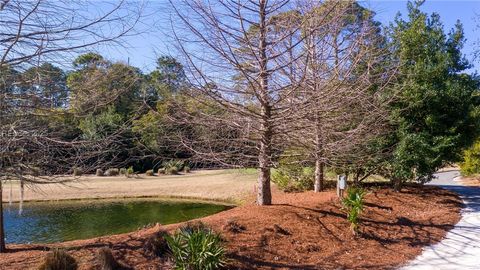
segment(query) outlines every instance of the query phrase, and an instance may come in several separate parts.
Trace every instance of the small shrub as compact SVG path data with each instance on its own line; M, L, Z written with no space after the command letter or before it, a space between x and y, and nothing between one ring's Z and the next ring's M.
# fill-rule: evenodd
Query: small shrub
M158 170L158 175L161 175L166 173L166 172L165 168L161 168L159 169Z
M184 166L183 171L186 173L190 173L191 170L189 166Z
M284 155L279 159L277 168L272 172L272 181L282 190L289 192L293 192L304 191L313 189L314 183L314 168L308 163L304 162L306 154L303 149L298 149L294 148L286 150L282 155Z
M42 175L42 170L40 168L36 167L32 167L28 169L30 169L30 174L35 177L37 177L41 175Z
M122 168L119 170L119 174L122 175L127 175L127 169L126 168Z
M168 233L163 231L159 231L147 239L144 245L144 249L148 252L155 256L162 257L166 254L170 252L170 250L167 241L165 237Z
M82 169L80 168L75 167L73 170L73 176L81 176L83 173Z
M119 169L115 168L110 168L105 171L105 175L110 176L118 176L119 174Z
M178 174L179 171L178 170L176 167L170 167L166 169L165 172L165 173L170 175L174 175Z
M314 181L314 170L310 167L304 167L299 164L293 164L289 165L280 165L272 174L272 181L282 190L288 192L296 192L309 190L313 189Z
M225 250L223 246L221 237L210 229L206 229L205 227L190 227L192 226L178 230L173 236L166 236L167 242L174 260L176 269L203 270L211 270L223 267L226 263Z
M107 247L103 247L98 250L97 256L97 260L100 267L99 269L102 270L119 270L127 268L125 267L117 261L113 255L112 251L111 249Z
M96 173L95 175L100 177L103 176L104 176L104 171L102 169L98 169L97 168Z
M358 232L360 220L360 215L363 210L364 206L364 199L366 192L362 188L356 187L352 187L347 190L347 194L345 198L344 198L342 202L347 211L347 219L350 223L353 234L356 235Z
M152 170L147 170L145 174L147 175L145 176L154 176L154 171Z
M166 171L173 169L171 168L176 168L177 172L182 171L185 165L183 161L179 160L171 160L164 163L163 166L164 167Z
M132 166L131 166L127 169L126 174L127 178L128 177L133 174L134 174L134 171Z
M463 156L463 160L460 164L459 163L461 172L464 176L468 176L480 173L480 140L477 140L470 148L464 151Z
M65 251L60 249L56 249L46 255L44 262L40 265L39 270L76 270L78 266L75 259Z

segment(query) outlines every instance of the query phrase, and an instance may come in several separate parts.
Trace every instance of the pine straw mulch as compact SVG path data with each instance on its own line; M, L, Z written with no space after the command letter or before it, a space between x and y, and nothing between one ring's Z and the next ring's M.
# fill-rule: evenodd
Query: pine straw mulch
M356 238L351 233L345 214L333 191L318 193L311 192L286 194L278 191L274 191L274 205L264 207L249 204L200 219L225 237L230 262L229 269L390 269L406 263L421 253L422 247L433 244L441 240L460 218L461 201L456 194L436 187L409 186L405 188L401 193L397 193L388 188L372 187L366 199L366 207L362 217L361 232ZM157 226L143 230L126 234L74 241L55 245L9 245L10 253L0 254L0 269L36 269L48 250L53 247L64 246L76 258L80 265L80 269L97 269L95 255L100 247L110 246L116 258L135 269L171 269L171 261L162 260L145 252L144 245L147 238L160 229L173 231L182 224ZM240 230L231 230L231 223L241 226Z

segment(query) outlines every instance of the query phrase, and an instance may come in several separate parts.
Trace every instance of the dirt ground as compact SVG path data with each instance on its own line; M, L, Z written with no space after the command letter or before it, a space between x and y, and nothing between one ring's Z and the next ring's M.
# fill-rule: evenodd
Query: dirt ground
M128 178L123 176L111 177L99 177L91 175L81 177L74 179L66 185L52 184L48 184L36 185L32 187L26 187L24 201L31 201L77 199L115 198L130 197L148 197L152 196L177 197L216 200L235 202L244 197L253 193L257 175L255 171L233 170L199 170L192 173L177 175L146 176L143 174ZM10 201L10 194L12 194L12 201L18 201L20 194L18 183L8 183L4 186L3 195L4 202Z
M390 269L403 264L417 256L423 247L440 241L460 218L461 201L455 194L435 187L407 187L399 194L387 188L377 187L369 190L359 236L354 237L351 232L344 212L333 191L318 193L309 192L285 194L275 190L274 197L274 205L261 207L251 203L201 219L224 237L230 261L228 269ZM149 236L160 229L172 231L182 224L175 224L164 226L157 225L151 228L126 234L70 242L54 245L9 245L10 253L0 255L0 269L35 269L50 248L60 246L67 248L80 264L80 269L96 269L95 254L100 247L107 246L112 248L116 258L135 269L170 269L171 264L150 255L144 248L144 243ZM225 229L225 224L232 220L245 227L244 231L235 233Z

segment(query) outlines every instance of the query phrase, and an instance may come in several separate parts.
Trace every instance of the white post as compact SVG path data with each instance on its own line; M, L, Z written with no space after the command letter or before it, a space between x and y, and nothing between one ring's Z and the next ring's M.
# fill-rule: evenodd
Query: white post
M344 193L344 191L346 188L347 181L346 180L346 176L342 175L338 175L337 178L337 196L340 198L342 198Z

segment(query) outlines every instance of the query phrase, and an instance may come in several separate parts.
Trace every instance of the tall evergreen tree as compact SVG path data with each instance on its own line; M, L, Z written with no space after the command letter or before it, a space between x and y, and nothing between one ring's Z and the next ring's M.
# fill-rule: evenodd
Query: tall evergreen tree
M394 150L385 174L396 183L398 189L401 183L409 180L426 181L430 180L434 172L447 162L453 162L459 160L463 149L471 144L477 133L479 120L477 95L479 83L478 78L465 72L470 66L461 51L465 40L461 23L457 22L454 28L448 34L444 32L444 28L439 15L435 13L430 16L419 10L424 1L408 2L408 17L405 21L398 15L394 23L390 26L389 35L393 50L393 61L399 63L399 73L397 83L392 92L397 95L397 100L392 105L392 122L396 128L393 139Z

